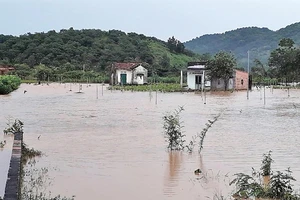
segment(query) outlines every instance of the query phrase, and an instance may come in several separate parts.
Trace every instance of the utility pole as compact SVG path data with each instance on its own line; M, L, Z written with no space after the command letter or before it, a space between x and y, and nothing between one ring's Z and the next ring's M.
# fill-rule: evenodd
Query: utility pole
M247 91L247 101L249 98L249 86L250 82L249 77L250 79L250 75L249 72L250 74L249 65L249 50L247 51L248 57L248 65L247 69L248 73L248 78Z

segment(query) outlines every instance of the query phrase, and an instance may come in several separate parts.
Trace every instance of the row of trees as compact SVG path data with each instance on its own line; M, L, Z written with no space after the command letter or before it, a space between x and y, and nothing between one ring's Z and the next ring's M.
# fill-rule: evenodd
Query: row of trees
M40 64L36 66L32 67L32 68L25 64L19 64L15 65L16 70L9 73L16 75L23 79L27 80L48 81L81 81L100 82L104 82L108 83L110 79L108 74L101 72L96 72L92 70L86 71L88 70L77 70L71 63L67 63L59 67L49 67L43 64Z

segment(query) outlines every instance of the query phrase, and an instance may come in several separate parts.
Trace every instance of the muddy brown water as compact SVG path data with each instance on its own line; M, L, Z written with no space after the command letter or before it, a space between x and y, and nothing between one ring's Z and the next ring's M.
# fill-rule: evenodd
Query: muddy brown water
M251 167L259 169L262 154L272 150L274 159L273 170L283 170L290 166L295 178L299 180L295 185L300 186L300 171L299 158L300 152L299 125L300 107L300 90L291 90L289 98L286 90L266 90L266 105L264 105L261 93L256 90L252 91L248 100L244 91L230 93L218 92L207 93L207 104L204 104L202 94L188 93L158 93L156 106L154 92L151 99L148 92L134 92L108 91L104 86L103 97L101 92L102 86L98 86L98 100L96 90L96 85L82 85L82 93L76 93L79 89L78 84L56 84L44 85L22 84L18 90L8 95L0 96L0 129L3 130L9 117L17 118L24 122L24 140L31 147L41 150L46 155L39 159L37 166L50 168L49 174L53 179L50 189L53 194L60 194L70 196L75 195L77 200L104 199L212 199L215 194L229 196L233 188L228 186L233 174L238 172L251 173ZM222 112L221 116L208 132L204 142L204 148L200 156L197 151L197 146L192 154L175 152L171 153L167 152L162 127L164 114L177 108L182 105L185 109L181 115L187 142L204 128L207 121ZM7 136L8 145L0 153L0 196L4 194L5 180L11 152L12 138ZM194 169L202 168L203 175L194 175Z

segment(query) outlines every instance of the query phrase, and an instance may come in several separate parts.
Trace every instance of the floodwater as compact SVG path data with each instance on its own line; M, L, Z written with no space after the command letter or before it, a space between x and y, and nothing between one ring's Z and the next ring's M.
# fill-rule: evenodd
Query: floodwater
M262 155L271 149L274 161L273 170L284 170L291 166L295 178L300 181L300 167L299 162L300 152L299 125L300 107L300 90L290 90L288 98L288 91L265 89L266 102L264 106L263 93L257 90L251 91L247 100L246 91L232 92L207 92L205 105L203 95L192 93L158 93L156 98L156 94L147 92L115 91L110 91L103 87L103 96L101 85L82 85L82 93L78 93L79 84L61 84L39 85L22 84L18 90L6 96L0 96L0 129L4 130L8 117L17 118L24 122L24 140L29 146L42 151L46 155L39 159L38 166L50 168L49 174L53 179L50 189L53 194L59 194L71 197L73 194L77 200L103 199L179 199L213 199L214 195L229 197L233 188L228 186L229 181L233 179L233 174L238 172L251 173L251 167L259 169ZM167 112L173 110L183 105L185 110L181 114L187 141L203 129L207 121L222 112L220 117L209 130L204 141L204 147L200 155L196 147L192 154L175 152L171 153L167 151L162 129L163 123L162 117ZM1 163L0 168L0 197L3 193L5 182L4 178L8 170L10 142L0 154ZM203 171L203 175L195 175L193 171L199 168ZM295 182L295 186L300 187L299 182Z

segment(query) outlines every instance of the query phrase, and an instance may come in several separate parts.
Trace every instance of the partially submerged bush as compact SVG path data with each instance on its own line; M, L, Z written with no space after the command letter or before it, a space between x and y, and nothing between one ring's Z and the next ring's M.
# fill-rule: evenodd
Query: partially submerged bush
M271 150L268 154L264 154L264 159L263 157L261 171L256 171L253 169L252 175L249 175L242 173L235 174L236 178L229 184L235 184L236 190L233 196L236 199L247 199L251 197L260 198L264 198L280 200L300 200L300 196L296 194L292 186L291 182L296 181L291 174L293 174L289 168L284 172L277 171L276 174L273 174L270 167L271 167L270 163L273 162L271 155ZM267 174L271 176L269 182L262 184L262 176L266 176L264 175Z
M21 121L17 119L16 118L12 124L10 121L7 123L8 128L7 126L7 128L3 130L4 134L12 134L19 133L17 132L23 133L23 127L24 123Z
M185 145L184 135L182 129L183 128L182 123L183 123L180 119L180 114L184 109L182 106L177 109L171 113L166 114L163 118L164 122L164 127L163 125L165 138L167 139L168 145L168 149L172 151L173 150L182 150L187 149L187 151L191 153L197 143L199 146L199 154L203 148L203 143L207 132L218 119L221 115L221 113L220 113L216 116L215 116L213 120L208 120L208 123L205 124L206 126L201 132L192 137L192 139L189 143L188 145ZM199 139L199 142L196 141Z
M54 197L51 196L51 192L47 192L47 189L51 184L52 179L48 176L49 169L44 167L42 168L38 168L35 166L36 162L35 160L31 160L28 164L29 165L24 171L22 181L21 199L24 200L74 200L74 196L71 198L63 197L59 195Z
M264 154L263 157L262 163L261 165L261 169L260 167L262 174L262 176L270 176L271 174L271 164L273 161L273 159L271 157L271 151L269 151L268 154Z
M31 149L27 147L27 146L23 141L22 146L22 164L25 164L23 165L27 164L28 160L30 160L36 157L40 157L42 154L42 152L38 150L36 150L32 148Z
M20 85L21 84L21 80L18 76L12 75L3 75L1 76L0 77L0 94L8 94L13 91L17 89Z
M181 125L182 123L180 120L180 114L184 109L183 107L179 107L179 109L175 109L175 111L171 113L166 114L163 118L164 122L163 129L164 127L164 133L166 140L168 143L168 149L172 151L173 150L182 150L185 148L184 143L185 142L184 138L185 136L182 131L183 126Z

